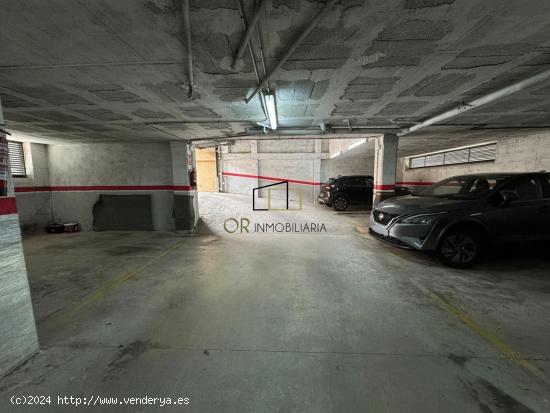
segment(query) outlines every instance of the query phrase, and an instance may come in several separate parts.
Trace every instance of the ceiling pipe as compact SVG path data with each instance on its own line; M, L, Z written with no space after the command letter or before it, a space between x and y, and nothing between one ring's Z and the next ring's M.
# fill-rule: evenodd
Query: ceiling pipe
M248 48L249 52L252 62L253 67L256 77L258 86L260 83L260 76L254 52L252 47L252 43L248 41ZM242 0L236 0L237 2L238 8L240 15L242 25L245 30L247 30L247 23L246 19L242 5ZM267 120L267 112L264 101L263 96L260 100L261 107L263 112ZM264 75L265 73L265 64L264 66ZM263 54L262 58L263 61ZM263 53L263 49L262 52Z
M455 117L461 114L496 101L532 86L550 78L550 69L523 80L471 101L463 103L462 105L454 109L445 112L441 114L430 118L420 123L407 128L401 129L397 136L404 136L419 130Z
M394 126L387 126L383 125L379 126L374 125L356 126L336 126L330 125L330 129L335 130L347 130L351 132L356 131L368 131L375 130L394 131L398 131L402 130L398 127Z
M236 69L237 61L242 58L245 49L249 43L258 22L260 18L262 9L265 2L265 0L261 0L259 4L246 29L245 35L239 47L235 56L234 56L231 68ZM242 7L239 2L239 7Z
M261 35L260 23L259 23L256 28L257 35L258 39L258 43L259 47L261 60L263 69L264 77L268 76L267 75L267 71L266 67L264 50L262 33ZM270 93L270 88L269 81L266 82L267 92Z
M256 128L246 128L246 135L267 135L275 137L281 135L281 136L294 135L314 135L318 138L320 137L324 138L333 137L333 135L342 135L342 133L335 130L331 131L332 127L325 132L319 127L288 127L280 128L274 131L262 127L260 128L254 127ZM371 127L359 127L353 128L351 132L346 132L345 135L350 136L355 136L367 133L368 134L382 134L390 132L396 132L400 130L396 127L391 128L380 126L373 126ZM337 130L342 128L333 128Z
M247 43L249 52L252 62L257 81L257 84L260 84L260 77L254 53L252 48L251 43ZM237 2L238 7L243 28L248 31L247 26L246 18L244 14L244 10L243 9L241 0L236 0ZM232 65L232 68L234 68L234 65Z
M252 93L251 95L245 98L245 103L249 103L255 96L280 69L292 55L300 44L304 41L321 19L324 13L334 5L339 0L327 0L325 4L317 13L306 28L291 46L269 73Z
M256 26L256 32L258 43L258 47L260 51L260 56L262 65L263 73L263 77L267 76L267 70L265 60L264 48L264 44L261 26L261 20ZM267 92L270 93L270 86L268 81L266 85ZM259 0L260 2L263 0ZM251 44L252 42L248 43ZM256 3L258 2L257 0Z
M189 0L184 0L182 5L183 9L184 26L187 48L187 56L188 76L189 84L188 93L188 97L192 99L195 86L194 80L193 65L193 56L191 38L190 8Z

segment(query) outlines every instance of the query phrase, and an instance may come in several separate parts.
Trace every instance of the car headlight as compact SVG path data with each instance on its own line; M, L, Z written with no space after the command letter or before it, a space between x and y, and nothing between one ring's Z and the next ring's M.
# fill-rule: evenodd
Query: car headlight
M416 215L404 218L399 221L401 223L407 224L430 225L434 223L436 219L440 217L441 215L446 213L445 211L444 213L430 214L426 214Z

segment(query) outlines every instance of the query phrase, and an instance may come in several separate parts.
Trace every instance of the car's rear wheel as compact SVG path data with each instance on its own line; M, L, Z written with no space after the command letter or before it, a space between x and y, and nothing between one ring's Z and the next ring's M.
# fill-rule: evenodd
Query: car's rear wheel
M480 260L484 251L484 241L482 236L477 232L473 230L456 230L444 235L439 244L437 253L440 259L446 265L457 268L467 268L472 266Z
M349 202L348 198L342 195L337 195L332 201L332 205L335 210L338 211L344 211L348 208L349 204Z

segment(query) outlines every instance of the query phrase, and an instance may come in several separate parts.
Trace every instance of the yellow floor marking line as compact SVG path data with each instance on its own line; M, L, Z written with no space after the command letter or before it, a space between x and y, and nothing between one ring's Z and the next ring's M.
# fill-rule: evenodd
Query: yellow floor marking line
M439 295L425 287L417 281L413 279L409 279L414 286L424 294L433 300L439 307L455 316L471 330L476 333L488 343L495 348L507 359L514 362L538 378L550 384L549 380L541 370L531 363L520 353L511 348L494 334L479 324L459 308L450 303Z
M129 271L110 283L100 288L82 299L79 303L72 307L65 309L63 308L47 317L40 324L48 323L61 320L65 321L73 317L79 312L93 303L102 298L145 269L158 260L164 257L176 249L185 242L187 241L187 239L183 239L165 250L160 254L147 262L141 266Z

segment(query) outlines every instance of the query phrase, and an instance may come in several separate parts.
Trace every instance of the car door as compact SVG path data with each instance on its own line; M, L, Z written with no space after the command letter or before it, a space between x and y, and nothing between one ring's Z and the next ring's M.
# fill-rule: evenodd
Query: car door
M494 208L485 213L489 229L494 236L496 242L518 242L539 240L544 238L545 232L541 222L545 214L545 209L548 205L548 201L544 199L543 192L542 183L538 175L522 175L512 179L499 190L513 191L518 199L512 201L505 205L499 205L500 196L495 197Z
M340 191L348 197L351 203L354 203L356 195L354 186L353 181L353 177L345 177L347 178L342 178L342 182L340 187L339 190Z
M367 199L366 192L367 194L367 185L366 178L361 176L356 176L354 177L349 177L347 180L347 190L350 195L352 202L359 204L361 203L365 203Z

